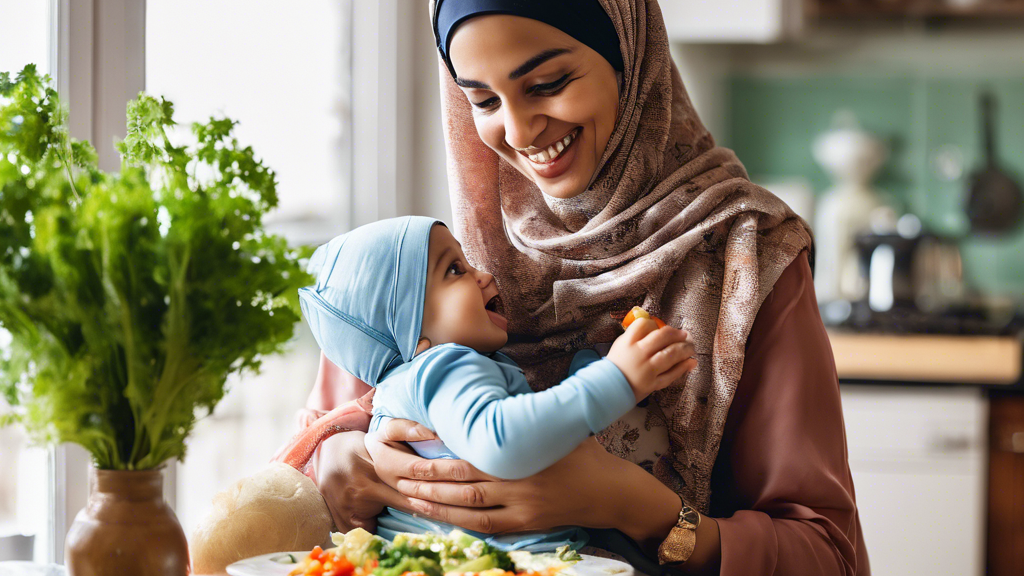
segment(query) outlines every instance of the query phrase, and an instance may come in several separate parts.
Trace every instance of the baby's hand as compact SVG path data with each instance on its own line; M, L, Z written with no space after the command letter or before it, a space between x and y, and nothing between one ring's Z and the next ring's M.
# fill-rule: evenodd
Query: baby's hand
M663 389L696 367L697 363L693 342L687 332L668 326L659 328L653 320L645 318L638 318L631 323L624 333L615 340L607 356L623 373L634 392L638 402L656 390Z

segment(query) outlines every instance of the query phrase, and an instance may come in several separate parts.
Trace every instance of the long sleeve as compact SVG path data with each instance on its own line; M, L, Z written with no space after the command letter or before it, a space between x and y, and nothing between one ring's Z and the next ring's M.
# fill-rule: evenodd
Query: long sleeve
M345 402L359 398L368 392L371 388L366 384L334 364L321 351L319 369L317 377L306 404L306 409L322 412L327 412Z
M519 369L500 365L466 347L452 346L435 354L421 366L416 375L417 402L426 407L426 425L434 429L448 448L484 472L502 478L513 479L524 478L539 472L567 455L592 433L602 430L635 406L635 396L621 371L609 360L594 361L558 385L541 392L513 394L517 390L529 390ZM507 378L517 379L510 383Z
M869 575L869 569L849 466L837 375L827 335L820 319L807 258L802 254L783 274L759 312L749 337L744 370L726 422L721 448L712 477L712 517L720 518L721 576L790 575Z
M300 430L304 429L329 411L346 402L358 399L371 390L369 386L354 376L346 372L334 364L321 352L319 370L312 390L307 400L306 408L300 410L297 416ZM321 445L318 445L305 472L314 482L318 484Z

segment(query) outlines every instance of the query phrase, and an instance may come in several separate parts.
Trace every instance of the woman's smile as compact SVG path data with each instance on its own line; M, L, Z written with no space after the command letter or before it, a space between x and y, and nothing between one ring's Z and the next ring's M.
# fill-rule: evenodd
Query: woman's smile
M474 123L482 141L525 176L534 181L543 193L556 198L570 198L584 192L597 172L599 161L614 129L618 104L618 82L614 68L597 52L558 29L528 18L499 15L484 15L461 24L450 45L452 62L457 75L455 82L463 90L472 106Z
M548 146L541 148L531 148L527 151L517 150L519 154L527 159L530 166L537 175L543 178L555 178L566 172L572 165L575 155L577 138L582 131L582 127L577 127L564 136Z

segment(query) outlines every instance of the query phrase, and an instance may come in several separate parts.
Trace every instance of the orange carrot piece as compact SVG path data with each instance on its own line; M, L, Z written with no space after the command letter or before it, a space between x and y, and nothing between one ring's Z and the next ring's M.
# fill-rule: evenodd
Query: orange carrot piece
M627 329L636 319L641 318L650 319L654 321L659 329L667 325L661 319L652 316L644 309L638 306L634 306L625 316L623 319L622 324L623 329Z

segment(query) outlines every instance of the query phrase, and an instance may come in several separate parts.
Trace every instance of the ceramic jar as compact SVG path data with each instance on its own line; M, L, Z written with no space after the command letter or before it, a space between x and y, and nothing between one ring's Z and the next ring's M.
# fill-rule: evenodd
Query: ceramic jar
M134 576L184 576L189 573L189 560L187 543L183 530L173 512L163 500L162 489L163 482L161 470L128 471L92 469L90 476L90 493L87 506L78 514L67 535L65 551L65 560L70 576L108 576L116 574L130 574Z

